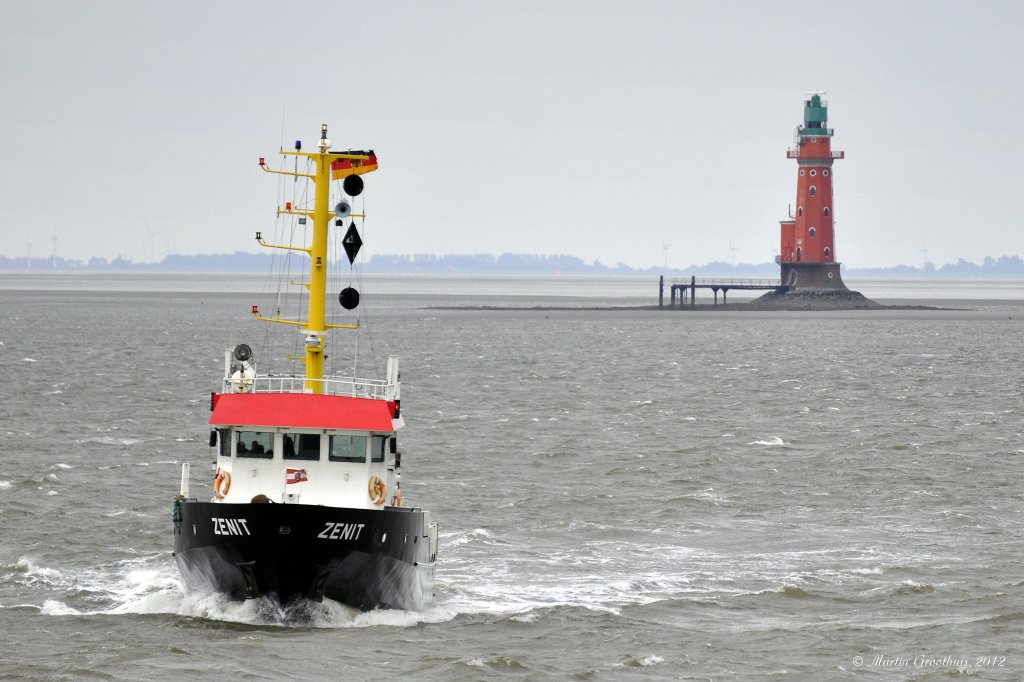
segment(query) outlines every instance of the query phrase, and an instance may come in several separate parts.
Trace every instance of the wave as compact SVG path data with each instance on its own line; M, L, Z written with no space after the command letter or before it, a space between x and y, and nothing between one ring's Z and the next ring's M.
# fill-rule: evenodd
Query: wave
M489 668L497 670L522 671L528 669L524 665L513 658L507 656L499 655L491 658L486 658L464 659L460 662L468 666L476 668Z
M934 585L926 583L918 583L911 580L906 580L892 590L891 594L896 595L906 595L931 593L935 591Z
M66 571L41 565L31 558L23 557L11 565L0 565L0 581L20 583L21 588L43 587L48 592L61 591L70 595L63 598L47 597L41 603L22 605L47 616L173 615L212 621L265 626L325 628L391 626L413 626L425 623L447 622L458 616L460 612L442 601L421 612L390 610L362 612L326 598L322 603L306 601L283 605L271 597L237 602L213 593L185 593L175 566L168 564L161 554L143 558L123 560L109 567L83 571Z
M776 446L788 445L786 444L781 437L774 436L767 440L757 440L748 444L751 445Z
M100 437L92 437L77 442L84 443L90 443L104 445L119 445L126 446L139 444L144 442L143 439L127 437L128 438L118 438L106 436Z
M746 593L752 596L781 595L787 597L799 599L814 598L819 596L792 584L784 584L779 586L751 593Z

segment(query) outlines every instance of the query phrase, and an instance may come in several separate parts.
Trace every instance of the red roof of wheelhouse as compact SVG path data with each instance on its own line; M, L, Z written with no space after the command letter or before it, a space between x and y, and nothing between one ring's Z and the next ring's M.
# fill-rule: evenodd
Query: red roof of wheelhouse
M247 393L243 394L215 394L213 411L209 423L220 426L236 425L371 431L390 432L394 430L392 422L394 403L382 400L314 394L292 393Z

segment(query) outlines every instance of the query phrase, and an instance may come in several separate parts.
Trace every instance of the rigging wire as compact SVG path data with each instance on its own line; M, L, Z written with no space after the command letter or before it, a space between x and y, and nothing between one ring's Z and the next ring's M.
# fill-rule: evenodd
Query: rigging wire
M375 378L381 378L381 373L378 363L378 357L374 346L373 339L372 326L370 322L368 310L363 303L361 298L360 305L363 317L364 324L366 331L366 336L369 347L370 360L373 366ZM350 276L350 285L351 283L351 275L354 274L357 285L356 290L363 291L362 261L357 259L353 266ZM366 231L366 193L364 192L360 197L360 209L358 212L363 216L360 220L361 233L365 239Z
M268 317L298 320L302 320L309 295L307 281L309 266L307 259L298 257L302 252L287 250L271 249L271 265L263 284L264 315ZM309 210L310 182L303 182L300 187L298 175L292 176L291 188L287 186L287 175L279 175L272 244L292 247L307 248L311 227L300 216L276 213L290 201L293 210ZM328 228L335 230L338 239L328 239L328 283L334 291L341 291L343 282L361 292L363 287L363 264L358 258L350 264L347 275L340 269L347 257L344 247L345 226L343 221L341 226L329 224ZM369 347L370 361L375 379L381 376L368 312L362 300L355 310L357 328L352 361L353 379L357 378L360 355L360 336L365 333ZM274 359L284 360L285 354L279 358L275 346L277 334L272 334L267 324L259 357L266 357L268 367L261 374L274 374ZM358 198L360 219L357 227L354 216L351 223L365 238L366 226L366 196L348 197L341 188L343 182L337 181L335 189L336 196L343 196L352 203ZM296 333L292 346L292 359L299 362L304 356L304 339ZM349 311L332 308L328 318L336 323L350 322ZM332 374L336 374L343 356L331 354L330 366ZM306 160L306 174L312 174L314 161L303 156ZM299 174L299 157L295 156L292 171ZM282 159L280 166L281 171L287 170L287 156ZM299 293L295 296L286 287L299 286ZM293 280L293 267L298 270L298 278Z

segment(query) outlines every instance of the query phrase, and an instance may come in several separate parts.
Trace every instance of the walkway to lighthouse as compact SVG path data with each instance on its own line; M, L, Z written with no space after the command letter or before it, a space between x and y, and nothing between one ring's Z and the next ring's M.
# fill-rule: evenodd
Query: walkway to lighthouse
M690 307L696 307L696 295L697 289L710 289L714 295L714 305L718 306L718 292L722 291L722 305L727 303L727 293L730 289L749 290L774 290L778 293L785 293L789 287L782 284L780 279L747 279L697 278L693 276L688 279L673 279L670 285L670 308L683 308L689 302ZM664 308L664 293L665 283L663 275L659 279L659 308Z

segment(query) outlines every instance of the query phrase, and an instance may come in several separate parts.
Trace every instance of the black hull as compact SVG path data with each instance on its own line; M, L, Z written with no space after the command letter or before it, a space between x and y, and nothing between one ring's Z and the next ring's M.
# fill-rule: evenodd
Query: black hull
M229 504L183 500L175 503L174 555L188 592L214 591L238 600L274 595L283 605L302 598L319 601L326 597L361 610L384 609L421 610L433 597L435 557L431 555L428 515L417 509L387 508L382 510L339 508L294 504Z

